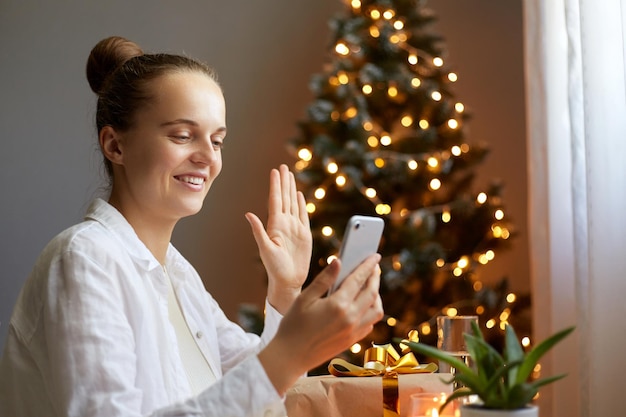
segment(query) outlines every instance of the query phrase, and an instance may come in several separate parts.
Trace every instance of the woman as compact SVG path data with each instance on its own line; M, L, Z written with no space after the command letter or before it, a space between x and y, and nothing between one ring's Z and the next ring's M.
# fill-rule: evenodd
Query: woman
M367 334L382 316L379 286L379 255L370 256L331 296L323 297L338 274L339 261L332 262L305 290L301 291L310 260L312 240L303 195L297 191L294 176L284 164L270 172L269 211L267 227L253 213L246 214L269 278L265 330L261 338L245 332L227 319L215 300L205 290L197 273L169 242L177 220L198 212L212 183L221 170L221 150L226 134L224 97L211 69L187 57L165 54L144 54L136 44L117 36L100 41L90 53L86 77L98 98L96 121L100 146L112 184L108 201L97 199L88 210L85 221L59 234L42 252L16 303L0 368L0 416L9 416L214 416L285 415L282 399L287 389L307 370L334 356Z

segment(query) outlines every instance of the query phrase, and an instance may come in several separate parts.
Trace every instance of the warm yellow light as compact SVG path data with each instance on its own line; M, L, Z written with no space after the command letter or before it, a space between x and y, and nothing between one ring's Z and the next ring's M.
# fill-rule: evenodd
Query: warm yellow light
M464 154L465 153L469 152L469 145L465 143L461 145L461 150Z
M503 210L499 209L495 211L494 216L497 220L502 220L504 216L504 214Z
M371 26L369 29L370 35L375 38L377 38L380 36L380 32L378 28L375 26Z
M457 277L461 276L463 272L462 268L456 267L453 270L453 275Z
M496 323L496 320L494 319L490 319L486 322L485 326L490 329L494 327Z
M397 320L395 318L391 317L389 317L386 322L388 326L392 327L396 326L397 322Z
M353 354L357 354L357 353L361 352L362 348L362 346L358 343L356 343L351 346L350 350Z
M377 193L375 189L373 188L368 188L365 190L365 194L369 199L376 197Z
M326 168L329 173L333 174L338 172L338 166L335 162L332 162L328 163Z
M487 197L486 193L482 192L478 194L477 198L477 202L482 205L483 204L487 201Z
M495 257L495 252L493 250L489 250L485 252L485 255L489 261L493 260Z
M308 204L307 202L306 209L309 214L310 214L315 212L316 208L315 204L309 202Z
M447 123L449 128L454 129L458 128L459 125L457 120L453 119L449 119Z
M490 261L486 258L488 257L484 254L480 254L478 258L478 262L483 265L487 264Z
M451 149L451 153L455 156L460 156L461 154L461 149L458 145L454 145Z
M455 109L458 113L462 113L464 110L464 105L461 103L459 102L455 104Z
M392 268L397 271L401 269L402 267L402 265L400 261L398 256L394 256L394 257L392 261Z
M526 336L522 338L521 342L522 346L527 347L529 347L531 343L530 338L527 336Z
M501 227L496 225L497 226L492 226L492 233L495 238L500 238L502 235L502 229Z
M340 84L348 84L349 80L349 76L344 72L342 72L337 75L337 78Z
M379 19L381 16L381 14L379 10L375 9L373 9L370 13L371 18L375 20Z
M441 181L439 179L435 178L434 178L430 181L429 186L432 190L436 190L440 189L441 185Z
M385 134L380 139L380 144L384 146L389 146L392 142L391 138L389 135Z
M389 20L393 18L395 14L393 10L389 9L385 11L384 10L383 15L384 19Z
M334 231L332 227L328 226L324 226L321 230L323 236L324 235L325 237L329 237L333 235Z
M338 42L335 47L335 51L339 54L345 56L349 54L350 50L346 44L342 42Z
M419 125L421 127L419 128L426 129L429 127L429 122L427 120L423 119L419 121Z
M455 308L452 307L447 309L445 314L449 317L453 317L457 316L458 312L459 311Z
M427 335L429 335L430 334L432 330L429 324L430 323L423 323L421 326L421 330L422 334Z
M411 126L413 122L413 118L409 115L404 115L401 120L401 124L405 127L407 127Z
M394 29L399 30L403 29L404 25L403 21L397 20L393 23Z
M508 309L504 309L501 313L499 317L501 321L507 321L510 316L510 310Z
M433 63L436 67L440 67L443 66L443 59L440 57L437 57L433 58Z
M512 303L516 301L516 295L513 293L509 293L506 297L506 299L508 303Z
M502 228L501 238L504 239L508 239L510 237L510 233L508 229L506 228Z
M394 34L389 37L389 41L394 44L400 43L402 39L400 35L398 34Z
M335 109L332 113L331 111L331 119L334 121L339 121L339 120L341 116L340 112L336 110Z
M357 9L361 7L361 1L359 0L352 0L351 2L351 6L355 9Z
M416 88L420 86L421 84L421 80L419 78L415 77L413 79L412 77L411 83L412 87Z
M363 124L363 127L365 131L371 131L373 128L373 123L369 121L365 121Z
M305 169L308 165L308 162L303 160L299 160L295 162L295 167L296 171L301 171Z
M456 82L458 79L458 77L456 73L454 73L452 72L448 74L448 79L452 82Z
M352 118L356 116L357 114L357 110L355 107L351 107L346 110L345 115L348 118Z
M475 281L473 285L473 287L474 291L478 292L479 291L483 288L483 285L481 281Z
M373 87L369 84L364 84L362 88L363 93L367 95L371 94L373 91Z
M445 260L441 258L440 258L436 260L436 265L441 268L442 267L445 265Z
M434 91L431 95L431 96L434 101L440 101L442 98L442 94L439 92L438 91Z
M427 161L428 165L432 168L436 168L439 164L439 161L434 157L429 157Z
M306 161L310 161L312 158L312 153L309 149L305 148L301 148L298 152L298 157L303 160Z
M465 255L458 260L457 265L461 268L466 268L469 264L468 258Z
M411 54L408 56L408 60L409 64L414 65L418 63L418 59L417 55L413 54Z
M385 163L384 159L380 158L376 158L374 162L375 166L378 168L383 168L385 165Z
M391 206L387 204L382 204L382 203L376 205L375 210L377 214L382 215L389 214L391 211Z
M377 137L372 135L373 136L369 136L367 140L368 145L373 148L377 146L379 142Z
M416 170L418 167L418 165L417 161L413 160L409 160L407 164L410 170Z
M477 306L475 310L478 315L482 315L483 314L485 310L484 306L480 305L481 306Z
M315 199L316 197L319 201L320 200L324 198L326 193L325 189L320 187L321 188L316 189L314 193Z
M345 185L347 181L346 177L342 175L338 175L335 180L335 182L337 185L337 186L341 187L345 186Z
M387 92L390 97L395 97L398 95L398 91L397 87L393 86L389 86Z
M443 222L446 223L450 222L451 218L451 213L448 211L444 211L441 216Z

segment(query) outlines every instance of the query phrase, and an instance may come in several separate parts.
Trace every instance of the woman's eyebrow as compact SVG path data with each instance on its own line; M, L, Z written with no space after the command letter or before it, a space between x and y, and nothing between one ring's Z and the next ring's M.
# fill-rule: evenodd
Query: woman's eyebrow
M179 124L186 124L194 126L198 126L198 123L193 120L187 119L178 119L174 120L161 123L160 126L163 127Z

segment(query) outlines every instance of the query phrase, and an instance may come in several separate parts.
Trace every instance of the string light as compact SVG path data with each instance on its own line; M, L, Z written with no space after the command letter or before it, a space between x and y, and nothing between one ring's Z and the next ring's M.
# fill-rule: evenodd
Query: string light
M464 106L462 103L459 102L455 104L455 109L458 113L462 113L463 112L465 107Z
M497 220L502 220L504 216L504 214L503 210L499 209L495 211L494 216Z
M458 312L459 311L455 308L451 307L452 308L448 308L445 313L448 317L453 317L457 316Z
M457 120L453 119L449 119L447 123L449 128L454 129L458 128L459 125Z
M416 65L418 63L418 59L417 55L413 54L411 54L408 56L408 60L409 64L414 65Z
M310 161L312 158L312 153L309 149L305 148L301 148L298 152L298 157L303 160L306 161Z
M334 162L329 162L326 168L329 173L334 174L338 172L338 165Z
M409 115L406 115L402 117L401 122L402 126L406 127L410 127L411 126L413 122L413 118Z
M404 23L402 21L398 20L396 20L393 24L394 29L399 30L403 29L404 27Z
M351 346L350 350L353 354L357 354L361 352L362 348L362 346L358 343L356 343Z
M369 28L369 32L372 37L377 38L380 36L380 32L378 28L376 26L372 26Z
M434 101L440 101L442 98L442 94L439 92L438 91L434 91L431 95L431 96Z
M487 197L486 193L482 192L478 194L477 199L476 199L478 203L482 205L483 204L487 201Z
M339 54L345 56L349 54L350 53L350 49L349 48L346 44L342 42L338 42L335 47L335 51Z
M440 67L443 66L443 59L439 57L435 57L434 59L433 57L433 63L436 67Z
M373 9L370 13L370 15L372 19L377 20L381 17L381 14L379 10L375 9Z
M332 227L328 226L324 226L321 230L323 236L328 237L332 236L334 233L334 231Z
M390 145L392 141L390 136L388 134L384 134L386 135L381 136L380 140L380 144L384 146L388 146Z
M458 145L454 145L451 149L451 153L455 156L457 156L457 157L461 155L461 149Z
M429 183L429 188L434 191L440 189L441 185L441 181L439 179L435 178L433 178Z
M452 82L456 82L458 79L458 77L456 73L454 73L452 72L448 74L448 79Z
M415 88L419 87L421 84L421 80L419 78L415 77L411 79L411 86Z
M418 122L420 128L425 130L426 129L429 127L429 122L427 120L423 119Z
M314 213L316 210L316 208L315 204L309 202L308 204L307 202L306 209L309 214L310 214Z
M344 187L347 182L347 181L346 177L342 175L338 175L335 180L335 183L340 187Z
M416 170L418 167L418 165L417 161L413 160L409 160L407 164L410 170Z
M377 193L375 189L371 188L367 188L365 191L365 195L369 198L372 199L376 197Z
M317 188L314 193L315 198L319 200L323 199L325 197L326 193L325 189L321 188Z
M372 135L368 137L367 142L370 147L374 148L378 146L379 142L377 137Z
M366 95L370 95L373 91L373 87L369 84L364 84L362 88L362 92Z

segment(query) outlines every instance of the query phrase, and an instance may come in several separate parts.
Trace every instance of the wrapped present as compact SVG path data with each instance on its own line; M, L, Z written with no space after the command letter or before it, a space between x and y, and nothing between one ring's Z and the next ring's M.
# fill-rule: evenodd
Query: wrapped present
M384 397L383 392L385 381L383 376L377 376L369 378L345 378L328 375L301 378L287 393L285 403L288 417L382 417L393 416L408 417L410 395L417 392L451 393L451 385L445 382L450 380L450 374L432 373L428 374L397 374L398 392L397 408L395 411L384 404Z
M287 393L285 403L289 417L381 417L408 417L410 395L419 392L448 393L452 391L450 374L435 373L438 367L434 364L419 364L411 351L401 357L390 344L376 345L366 351L363 366L357 366L339 358L333 359L329 365L330 375L301 378Z

